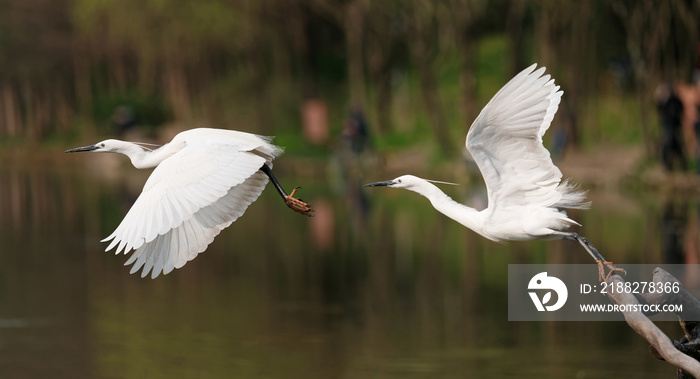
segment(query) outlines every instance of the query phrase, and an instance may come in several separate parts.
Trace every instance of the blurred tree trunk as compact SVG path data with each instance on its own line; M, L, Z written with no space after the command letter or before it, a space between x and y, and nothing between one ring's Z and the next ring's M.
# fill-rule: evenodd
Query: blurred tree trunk
M116 50L114 51L110 51L110 56L108 60L109 64L108 63L110 74L110 87L111 89L121 93L126 92L128 87L127 76L127 69L124 62L125 56L123 52Z
M0 135L6 134L12 136L18 134L21 129L21 116L19 107L19 103L16 91L10 83L4 83L1 87L0 115L3 115L0 119Z
M478 111L476 102L477 84L475 75L476 71L476 42L478 34L474 25L482 16L488 4L487 0L450 0L447 7L448 17L452 23L457 42L456 48L460 56L462 68L460 71L460 79L462 90L462 108L460 111L466 119L475 119Z
M446 156L450 156L454 151L454 147L450 137L445 116L441 105L436 77L430 62L427 58L427 46L422 42L415 41L412 47L417 65L421 86L421 95L430 119L433 130L437 141Z
M462 91L462 98L463 109L461 110L466 119L474 120L478 114L477 104L476 99L477 95L476 66L475 58L476 52L474 40L469 32L465 31L460 39L460 49L462 65L461 74L460 72Z
M327 0L308 0L310 5L321 14L326 16L342 29L345 37L345 44L347 64L348 88L350 101L353 106L358 106L363 109L366 107L366 93L364 67L365 59L364 51L365 47L364 38L365 34L369 1L365 0L331 1Z
M435 138L443 153L447 156L453 155L455 148L450 137L444 112L441 105L437 80L432 65L436 55L438 37L436 34L438 30L435 18L436 4L428 2L418 2L408 9L409 21L407 32L408 46L415 64L421 85L421 96L426 109Z
M398 46L401 36L398 32L394 16L397 12L393 4L385 2L372 2L368 11L367 28L367 51L365 55L371 83L375 86L374 111L377 121L371 123L379 134L385 134L393 130L391 106L393 98L392 77L395 67Z
M590 36L593 28L593 13L595 4L587 1L579 2L558 2L538 3L535 11L539 13L537 28L539 39L538 45L540 58L539 65L548 67L547 73L556 78L561 78L556 83L562 86L565 94L560 105L560 111L553 121L553 126L559 126L566 134L566 147L580 147L580 128L578 123L580 111L588 93L596 83L589 78L597 76L596 49L592 44ZM598 127L591 132L597 140L601 132ZM558 73L557 67L563 67L564 73ZM517 12L522 10L513 10Z
M315 79L313 73L309 56L309 43L307 35L308 17L300 2L290 0L288 5L281 10L285 13L276 15L276 19L283 25L283 31L282 38L290 44L293 63L297 68L302 86L302 92L304 97L309 97L314 95L316 91Z
M365 0L355 0L347 3L344 8L342 19L346 40L348 75L348 81L351 105L364 109L366 105L365 93L366 95L364 71L364 47L363 40L365 28L366 12Z
M385 73L379 77L377 82L375 84L377 88L376 110L378 128L383 135L393 129L391 113L392 108L391 107L393 98L392 93L391 79L392 73L389 71L385 71Z
M24 123L26 136L33 140L38 140L41 136L44 122L46 118L46 109L45 100L42 95L40 88L36 85L27 82L22 87L22 103L24 106L24 112L25 116Z
M157 87L156 83L156 79L158 76L157 61L151 52L143 54L139 54L139 57L137 77L138 86L143 93L148 94L155 92Z
M371 124L376 125L376 130L381 134L385 134L392 130L391 119L391 113L392 91L391 84L392 68L391 64L392 46L392 42L391 35L381 31L370 34L367 45L367 56L370 79L375 87L375 102L374 106L376 115L376 122Z
M580 129L578 121L583 102L590 90L591 81L586 78L596 77L596 50L590 43L590 31L593 26L592 19L593 11L591 2L581 1L566 4L570 8L564 12L571 17L563 22L568 25L569 35L561 40L562 48L566 50L566 76L567 96L562 100L564 109L561 116L566 120L558 120L568 129L567 136L567 145L576 148L580 147Z
M92 105L91 72L91 67L92 61L88 52L88 49L82 41L74 41L73 46L72 53L73 71L72 75L76 101L78 107L84 107L84 109L90 109Z
M553 33L553 25L555 21L553 6L557 6L545 3L541 3L539 18L537 20L537 38L538 54L540 58L539 65L550 67L554 62L554 48L552 43Z
M36 116L34 100L35 100L34 92L31 84L27 81L22 84L20 91L21 98L21 102L23 105L24 121L24 134L32 139L36 132Z
M71 87L65 81L65 77L61 77L60 80L54 80L51 87L51 91L52 107L51 112L52 114L50 127L60 132L68 132L73 117L77 106L74 100L75 96L66 96L66 89Z
M261 41L252 45L249 55L248 70L252 73L251 84L251 91L255 99L256 114L261 134L268 135L274 134L273 129L273 114L270 110L270 97L267 82L267 78L265 66L265 52L263 49L264 43Z
M525 7L524 0L512 0L508 8L508 12L506 16L506 35L508 39L508 43L510 52L508 73L510 78L514 76L530 64L524 61L525 56L524 51L524 14Z
M183 120L188 120L191 118L190 99L187 83L187 77L183 66L179 62L179 58L170 58L164 64L164 70L162 74L164 91L176 119Z
M656 3L652 0L642 0L634 2L615 1L612 5L613 9L619 16L626 31L626 45L633 69L635 86L639 105L642 134L647 156L652 157L658 155L656 142L649 124L650 115L648 110L652 105L651 93L652 83L660 83L663 74L659 74L659 67L657 63L662 58L657 56L660 52L658 38L650 38L648 22L652 22L648 19L652 14L656 17L664 12L656 13ZM659 26L663 29L666 20L662 20ZM651 56L659 59L646 59ZM664 32L657 30L655 34Z
M35 119L34 126L35 124L34 132L30 135L34 141L40 140L47 132L51 123L51 116L52 105L49 97L48 96L46 87L43 85L38 88L34 93L34 111Z

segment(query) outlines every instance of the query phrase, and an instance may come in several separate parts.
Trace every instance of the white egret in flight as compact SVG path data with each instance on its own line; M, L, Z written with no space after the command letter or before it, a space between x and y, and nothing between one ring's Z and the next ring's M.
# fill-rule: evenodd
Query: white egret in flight
M601 279L604 273L603 264L610 265L612 270L618 270L593 247L589 240L575 233L562 231L578 223L567 216L563 208L589 208L589 203L585 201L585 193L579 190L567 180L562 180L562 173L553 163L547 149L543 146L542 137L549 126L557 110L563 93L548 75L543 75L545 67L535 70L535 63L513 78L495 94L473 123L467 135L466 146L481 171L487 188L488 204L486 209L479 211L454 201L429 181L410 175L404 175L392 180L367 184L366 187L383 186L408 189L428 198L435 209L486 238L495 241L516 241L540 239L566 239L578 241L598 264Z
M131 274L143 268L141 276L145 277L150 271L153 278L181 267L204 251L219 233L242 215L250 204L258 198L270 179L288 207L297 212L309 216L312 209L300 199L293 197L298 187L289 196L273 175L271 169L273 159L282 153L282 148L271 144L271 138L233 130L199 128L181 132L168 143L152 151L143 144L110 139L88 146L71 149L65 152L103 152L124 154L130 158L132 164L138 169L155 168L145 184L141 194L115 231L101 242L111 241L106 251L116 248L116 254L134 252L124 265L133 264Z

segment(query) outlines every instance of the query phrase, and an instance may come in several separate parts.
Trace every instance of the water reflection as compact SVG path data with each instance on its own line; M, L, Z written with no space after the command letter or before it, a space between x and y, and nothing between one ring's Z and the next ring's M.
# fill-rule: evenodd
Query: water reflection
M479 377L610 377L623 374L638 377L672 376L672 367L649 356L646 343L623 323L507 323L507 263L588 263L588 256L573 243L561 241L497 244L484 240L434 211L424 198L389 190L368 199L354 181L337 191L323 179L314 184L305 179L305 199L317 206L317 218L307 220L285 210L274 192L268 189L246 214L218 237L208 250L183 268L155 280L139 279L122 266L126 258L103 253L99 241L116 227L140 189L138 177L125 186L125 178L112 180L77 169L0 169L0 370L4 377L23 378L46 377L206 377L343 378L366 377L436 378ZM697 228L696 200L668 205L644 198L621 201L613 193L593 194L594 209L572 215L585 225L585 232L611 260L632 263L657 263L682 255L690 262L689 249L664 253L666 221L694 236ZM676 325L663 325L672 337L681 334ZM454 198L470 197L463 189L455 189Z

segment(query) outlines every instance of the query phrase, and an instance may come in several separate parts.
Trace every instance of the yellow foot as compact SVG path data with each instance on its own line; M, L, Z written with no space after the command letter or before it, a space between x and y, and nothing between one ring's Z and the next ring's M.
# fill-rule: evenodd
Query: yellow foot
M291 194L285 197L285 203L288 207L296 212L303 214L310 217L314 211L310 206L301 199L293 197L297 191L302 187L297 187L292 190Z
M599 280L602 281L607 282L612 275L616 272L621 272L623 275L626 274L625 270L621 268L617 268L612 262L597 261L599 274ZM609 272L605 275L605 266L608 266Z

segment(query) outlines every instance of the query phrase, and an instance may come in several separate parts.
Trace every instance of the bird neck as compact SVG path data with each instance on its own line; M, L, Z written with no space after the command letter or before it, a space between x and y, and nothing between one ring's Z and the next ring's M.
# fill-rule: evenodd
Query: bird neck
M428 199L436 210L450 218L458 222L468 228L490 239L492 237L485 236L482 231L482 212L462 204L455 201L443 192L436 186L429 182L425 182L420 185L409 189L422 195Z
M156 166L179 150L179 148L170 144L167 144L155 150L149 151L144 150L142 147L134 143L124 141L120 141L119 148L115 152L126 155L130 160L133 166L138 169L143 169L156 167Z

